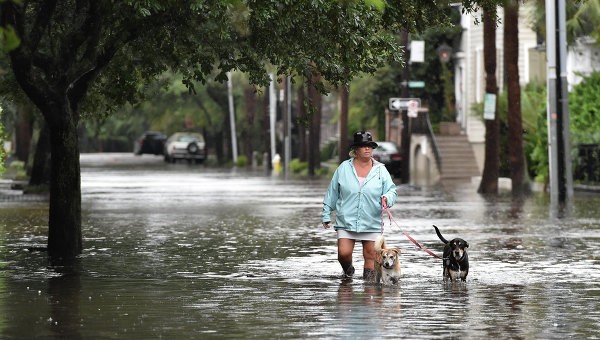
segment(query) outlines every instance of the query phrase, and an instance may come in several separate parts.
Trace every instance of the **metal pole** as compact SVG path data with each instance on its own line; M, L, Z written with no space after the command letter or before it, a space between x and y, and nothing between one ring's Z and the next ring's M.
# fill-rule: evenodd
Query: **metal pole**
M570 135L570 120L568 94L567 67L566 64L567 57L566 34L566 4L565 0L557 0L558 24L558 50L560 58L558 66L559 82L560 97L557 106L560 113L560 129L558 130L561 143L561 150L562 154L560 158L561 163L559 167L562 182L559 191L559 202L563 203L571 201L573 194L572 171Z
M237 163L238 154L237 147L236 127L235 122L235 114L233 97L232 84L232 76L231 72L227 72L228 79L227 83L228 89L228 95L229 113L230 117L231 139L232 147L233 163Z
M547 107L549 158L550 191L552 211L556 211L561 205L570 202L573 194L570 149L570 137L568 95L566 60L566 5L564 0L546 0L546 27L547 35L546 39L547 69Z
M402 158L401 183L410 183L410 161L411 163L410 146L411 138L409 128L409 119L406 108L399 111L399 117L401 117L402 123L402 131L401 142ZM405 46L406 50L404 58L405 62L404 67L402 70L402 75L403 85L401 89L401 95L405 98L409 98L409 90L408 83L410 79L409 59L408 57L410 52L408 49L410 45L410 37L408 31L401 31L401 43Z
M558 149L557 132L557 121L558 115L556 101L556 85L557 81L556 64L556 15L555 0L545 0L546 16L546 47L547 69L547 113L548 135L549 179L551 204L558 202Z
M290 173L291 151L291 121L292 123L291 114L292 109L291 90L291 77L287 75L286 79L285 96L286 109L285 126L285 136L284 165L284 172L286 179Z
M275 126L276 120L276 108L277 102L275 86L275 76L272 74L269 75L271 80L269 90L269 109L270 117L270 140L271 148L270 146L271 154L271 160L273 160L276 154Z

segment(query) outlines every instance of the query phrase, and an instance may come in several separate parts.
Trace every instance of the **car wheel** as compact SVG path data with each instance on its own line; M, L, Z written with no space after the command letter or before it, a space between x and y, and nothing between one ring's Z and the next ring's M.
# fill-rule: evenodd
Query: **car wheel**
M192 142L188 144L187 149L188 153L193 154L194 154L198 153L199 149L199 148L197 144L198 143Z

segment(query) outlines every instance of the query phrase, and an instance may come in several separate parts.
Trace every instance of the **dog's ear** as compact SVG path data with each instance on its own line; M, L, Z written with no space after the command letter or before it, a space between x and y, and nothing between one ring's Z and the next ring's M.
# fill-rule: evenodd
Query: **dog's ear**
M464 248L468 248L469 246L468 242L465 241Z
M394 247L396 248L392 248L392 252L393 251L398 255L402 254L401 253L401 252L400 248Z

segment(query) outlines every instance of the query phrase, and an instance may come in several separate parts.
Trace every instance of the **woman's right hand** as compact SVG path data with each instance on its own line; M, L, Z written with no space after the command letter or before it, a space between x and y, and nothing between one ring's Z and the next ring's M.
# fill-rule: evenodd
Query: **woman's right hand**
M323 222L322 224L325 229L328 229L330 226L330 222Z

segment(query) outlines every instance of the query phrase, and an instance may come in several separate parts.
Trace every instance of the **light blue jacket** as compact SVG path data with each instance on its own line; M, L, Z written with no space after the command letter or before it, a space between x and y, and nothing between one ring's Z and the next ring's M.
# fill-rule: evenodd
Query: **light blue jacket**
M396 186L384 165L377 161L373 160L374 166L370 171L361 187L351 158L341 163L334 174L324 197L322 215L322 222L331 222L331 211L336 211L336 229L343 229L354 232L381 232L382 213L381 197L386 196L389 207L393 206L397 198Z

